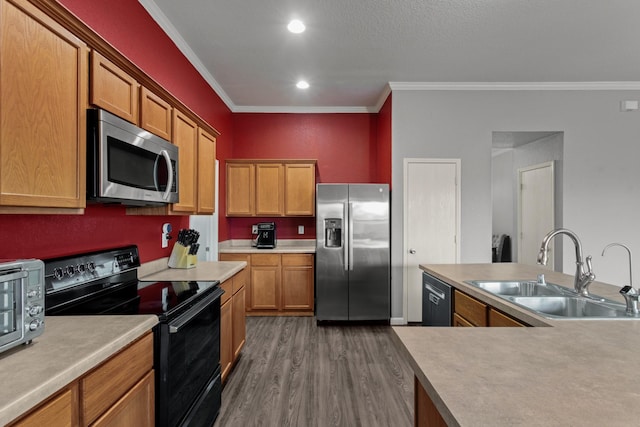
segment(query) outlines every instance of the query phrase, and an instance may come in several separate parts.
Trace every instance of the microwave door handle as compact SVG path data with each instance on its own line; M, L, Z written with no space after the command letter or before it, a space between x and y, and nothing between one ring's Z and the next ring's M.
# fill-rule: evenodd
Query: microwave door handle
M166 162L168 171L168 180L166 190L162 198L166 200L169 196L171 192L173 184L173 177L174 175L173 168L170 157L166 150L161 150L160 154L163 156Z

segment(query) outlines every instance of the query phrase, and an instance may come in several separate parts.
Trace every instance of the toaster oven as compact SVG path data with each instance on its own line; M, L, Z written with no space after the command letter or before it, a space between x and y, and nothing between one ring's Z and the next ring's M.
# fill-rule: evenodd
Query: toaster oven
M20 260L0 262L0 353L21 344L28 344L36 337L42 334L44 330L44 306L45 302L44 279L44 264L41 260L30 259L26 260Z

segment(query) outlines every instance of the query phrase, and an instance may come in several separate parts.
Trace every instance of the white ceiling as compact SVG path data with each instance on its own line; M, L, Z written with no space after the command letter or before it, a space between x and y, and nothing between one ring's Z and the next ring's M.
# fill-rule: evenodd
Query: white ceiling
M574 89L587 88L640 89L640 0L226 0L139 0L233 111L376 111L390 89L501 89L513 87L528 89ZM285 26L291 18L300 18L307 24L307 31L299 35L289 33ZM306 78L312 87L303 91L294 88L298 78Z

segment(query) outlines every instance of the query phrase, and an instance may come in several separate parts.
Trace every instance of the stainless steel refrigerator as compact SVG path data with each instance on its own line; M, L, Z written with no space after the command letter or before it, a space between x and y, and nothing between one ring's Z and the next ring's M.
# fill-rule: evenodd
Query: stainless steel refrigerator
M375 320L390 320L390 223L389 190L387 184L317 184L316 204L317 231L316 250L316 317L318 321Z

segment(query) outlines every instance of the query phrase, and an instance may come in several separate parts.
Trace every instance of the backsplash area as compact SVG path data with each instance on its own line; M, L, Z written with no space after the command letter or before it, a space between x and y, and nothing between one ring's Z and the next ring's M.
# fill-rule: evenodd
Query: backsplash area
M260 222L275 222L276 226L277 239L315 239L316 226L314 217L297 217L275 218L236 218L228 217L227 221L229 233L229 239L252 239L251 226ZM298 234L298 225L304 226L304 234Z
M124 206L88 205L83 215L0 215L0 259L25 258L48 258L133 244L138 245L142 262L169 256L172 244L168 249L161 249L161 237L162 225L167 222L171 223L174 230L189 228L189 216L127 216Z

